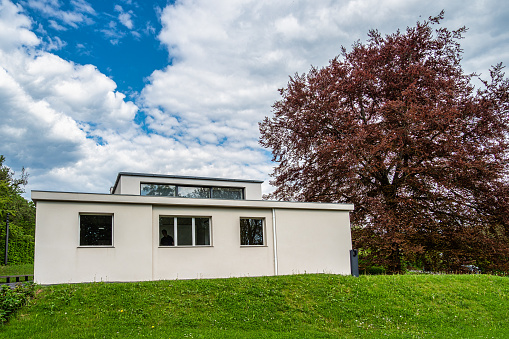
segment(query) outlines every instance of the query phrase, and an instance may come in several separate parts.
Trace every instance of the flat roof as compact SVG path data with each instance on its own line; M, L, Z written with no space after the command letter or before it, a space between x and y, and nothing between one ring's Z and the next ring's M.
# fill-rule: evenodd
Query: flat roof
M161 205L172 206L218 207L233 208L272 208L295 209L326 210L351 211L355 208L353 204L326 203L312 202L295 202L264 200L238 200L185 198L177 197L151 196L130 195L118 194L80 193L45 191L37 191L31 190L31 197L33 201L50 201L94 203L112 203L135 204Z
M261 184L264 181L254 180L239 179L221 178L208 177L186 176L175 175L159 174L137 173L131 172L119 172L116 179L115 183L112 189L113 193L116 189L121 176L134 176L138 177L161 178L187 179L201 180L218 181L243 182L250 183L257 183Z

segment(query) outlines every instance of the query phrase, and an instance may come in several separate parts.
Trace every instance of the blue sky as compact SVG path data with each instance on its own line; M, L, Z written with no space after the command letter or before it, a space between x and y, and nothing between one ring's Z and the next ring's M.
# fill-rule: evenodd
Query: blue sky
M375 28L386 34L407 27L445 10L444 26L453 29L466 25L469 29L463 42L465 71L486 74L492 64L509 62L509 6L502 0L467 1L367 0L283 0L279 1L251 0L232 1L220 0L141 1L137 0L96 1L78 0L0 0L0 154L6 155L6 164L18 173L23 166L30 173L28 189L92 192L107 192L120 171L223 177L265 180L264 193L271 190L268 180L273 167L270 152L259 147L258 123L271 114L271 105L279 98L277 89L285 86L289 75L306 72L313 66L321 67L340 52L340 46L350 47L357 40L365 41L368 30Z
M160 15L168 1L117 1L12 1L22 7L24 11L33 21L34 32L45 42L50 45L56 45L50 50L55 54L66 60L71 60L79 64L92 64L101 72L116 82L118 92L126 93L131 98L132 94L139 93L144 87L146 78L156 69L163 69L171 60L165 47L157 38L157 34L161 29Z

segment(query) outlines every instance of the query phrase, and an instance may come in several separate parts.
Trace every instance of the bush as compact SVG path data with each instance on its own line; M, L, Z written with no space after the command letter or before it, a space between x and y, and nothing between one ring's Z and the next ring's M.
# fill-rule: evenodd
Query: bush
M373 275L377 275L386 274L387 272L385 268L381 266L369 266L371 267L367 267L364 271L363 269L362 274Z
M35 293L35 285L32 283L26 283L22 284L17 284L14 289L7 285L2 285L0 288L0 322L4 323L8 321L11 315L28 302L30 298L34 297Z
M25 229L15 224L10 223L9 228L9 239L8 260L8 264L30 264L34 262L34 256L35 242L33 236L25 233ZM0 256L2 263L5 255L5 222L0 223Z

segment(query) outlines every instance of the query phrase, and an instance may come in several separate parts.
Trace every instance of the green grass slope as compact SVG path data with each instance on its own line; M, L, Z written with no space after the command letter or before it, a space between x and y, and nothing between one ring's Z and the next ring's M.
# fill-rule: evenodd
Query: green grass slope
M0 328L0 338L129 338L142 337L165 338L403 338L509 338L509 278L483 275L427 275L363 276L359 278L331 275L299 275L292 276L128 283L102 283L63 285L40 287L36 297L9 322Z

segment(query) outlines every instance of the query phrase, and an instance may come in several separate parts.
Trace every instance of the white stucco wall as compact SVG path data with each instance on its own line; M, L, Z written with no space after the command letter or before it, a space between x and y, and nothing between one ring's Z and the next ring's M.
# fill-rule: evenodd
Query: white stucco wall
M43 284L101 281L139 281L169 279L185 279L276 275L275 257L277 257L277 274L322 273L350 274L349 251L351 247L349 212L354 207L350 205L258 201L173 198L140 196L46 192L32 191L32 197L37 206L35 259L35 282ZM160 247L159 218L165 216L211 217L211 245L191 247ZM79 247L79 217L80 213L114 214L113 247ZM240 217L265 218L264 245L247 247L240 245ZM277 255L274 250L273 210L276 222Z
M351 234L349 220L349 213L343 213L335 211L276 209L276 228L278 263L278 274L282 275L306 273L319 273L350 274L350 264Z
M151 205L138 205L64 202L38 201L36 212L36 229L34 270L35 282L46 284L72 282L110 281L127 281L150 280L152 276L152 231L152 210ZM79 217L79 213L113 213L113 247L79 247Z

